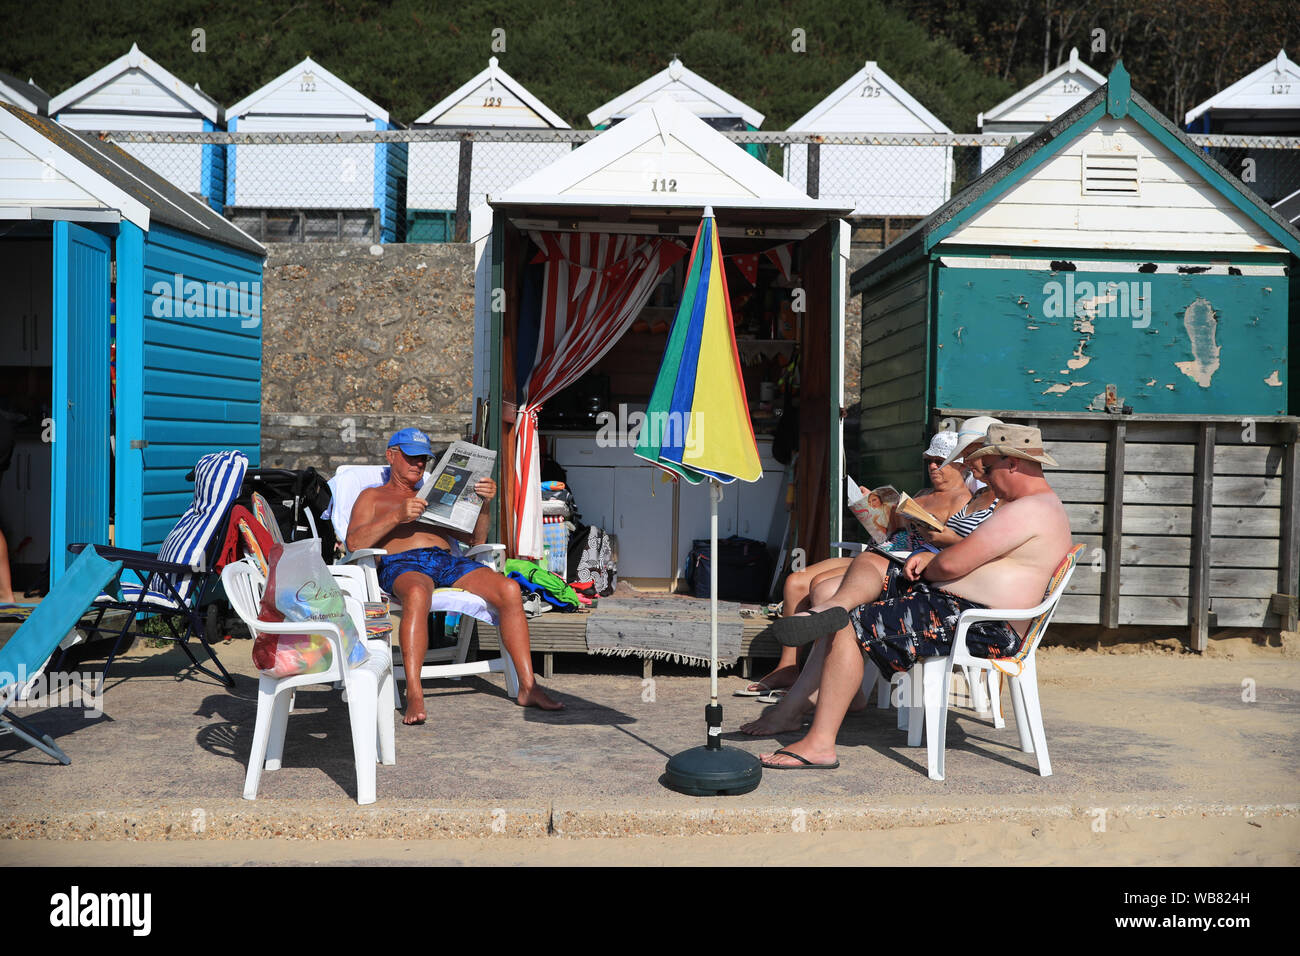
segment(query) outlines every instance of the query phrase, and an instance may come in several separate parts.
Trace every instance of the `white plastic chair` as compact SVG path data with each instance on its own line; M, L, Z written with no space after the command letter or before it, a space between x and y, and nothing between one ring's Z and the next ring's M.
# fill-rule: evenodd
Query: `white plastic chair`
M341 682L348 707L356 771L358 804L367 805L376 801L376 762L395 765L394 710L379 702L391 700L394 692L391 659L386 645L380 641L366 642L368 658L353 668L347 666L340 630L330 622L264 622L256 619L265 581L256 567L247 559L227 565L222 572L222 582L231 605L255 638L259 634L321 634L332 642L332 665L323 672L280 678L261 676L259 680L257 714L243 794L244 799L255 800L262 772L280 769L294 688L305 685ZM365 634L363 604L345 592L345 603L360 636Z
M460 615L455 645L445 648L430 647L426 652L419 676L420 680L432 678L448 678L491 673L504 673L507 692L513 699L519 692L518 678L513 662L503 646L499 657L482 661L467 661L475 619L497 626L497 615L488 603L478 596L457 588L438 588L433 593L428 613L455 613ZM363 490L384 484L388 478L388 466L341 466L329 483L332 499L327 516L333 524L338 539L345 547L351 512L357 498ZM397 599L383 592L378 580L377 559L388 553L382 549L360 549L344 554L339 567L355 566L364 576L367 601L389 600L391 610L401 613L402 607ZM499 544L485 544L464 550L464 556L500 571L504 567L505 547ZM394 646L392 667L396 681L408 681L398 648ZM457 549L461 545L453 539L449 542ZM400 706L394 687L395 706Z
M1009 679L1021 749L1025 753L1036 753L1040 776L1052 774L1037 687L1035 653L1074 571L1078 557L1086 548L1077 544L1064 558L1050 579L1042 604L1026 610L991 609L969 609L960 615L951 651L947 656L927 658L916 663L911 670L908 727L908 746L920 746L923 726L927 744L928 774L931 779L943 781L948 701L952 671L956 665L989 671L991 708L995 728L1006 727L1001 712L996 674L1005 674ZM1003 659L980 658L971 655L965 638L971 625L983 621L1010 621L1032 620L1018 655Z

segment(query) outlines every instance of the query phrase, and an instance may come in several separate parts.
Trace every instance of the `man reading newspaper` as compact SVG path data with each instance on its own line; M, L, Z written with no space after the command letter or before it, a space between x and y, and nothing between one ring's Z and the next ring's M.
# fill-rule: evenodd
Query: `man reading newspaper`
M391 436L385 455L390 468L388 483L361 492L353 508L346 543L349 550L380 547L390 552L380 561L378 573L381 586L410 611L402 616L399 635L405 673L409 676L405 724L422 724L426 718L422 693L410 691L420 686L418 676L428 644L428 614L415 610L429 607L434 588L457 587L482 597L497 612L502 643L515 665L519 680L518 704L550 710L562 709L563 705L549 697L534 678L528 629L518 585L498 572L453 552L449 538L473 545L485 543L489 521L488 509L482 507L471 532L436 527L421 520L429 504L416 492L431 454L430 437L416 428L405 428ZM477 480L473 490L486 504L496 496L496 483L488 476Z

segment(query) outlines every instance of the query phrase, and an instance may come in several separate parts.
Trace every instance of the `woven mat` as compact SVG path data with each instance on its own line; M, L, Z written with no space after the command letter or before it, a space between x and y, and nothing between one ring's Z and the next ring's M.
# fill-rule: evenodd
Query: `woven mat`
M669 660L680 663L707 665L710 659L710 602L672 597L659 598L639 597L626 599L615 597L601 599L597 611L589 617L586 629L586 641L589 652L613 656L635 655L643 658ZM739 658L744 624L739 615L741 604L718 602L718 659L720 667L733 666Z

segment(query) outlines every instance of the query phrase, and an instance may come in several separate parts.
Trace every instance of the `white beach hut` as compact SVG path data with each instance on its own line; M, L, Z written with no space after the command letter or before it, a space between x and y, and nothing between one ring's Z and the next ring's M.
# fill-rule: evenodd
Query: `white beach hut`
M0 71L0 103L8 103L28 112L40 115L48 115L47 107L50 96L30 79L24 83L13 75Z
M221 129L224 117L221 106L196 86L184 82L143 53L134 43L128 52L48 101L48 114L66 127L81 130L112 130L158 132L208 132ZM219 212L224 202L225 178L225 150L222 146L157 143L127 143L122 148L187 193L200 197Z
M528 434L533 409L539 412L537 432L564 469L586 521L621 537L618 576L663 585L684 573L692 540L709 534L709 501L706 487L662 484L654 467L635 457L625 439L649 397L685 277L685 257L706 205L715 209L724 260L751 259L748 278L734 270L729 286L742 364L750 377L776 356L799 356L801 419L796 501L800 502L796 545L820 557L840 533L839 509L823 506L840 495L844 328L843 286L850 241L843 205L812 198L720 135L669 96L664 97L474 210L471 225L476 257L475 396L490 412L484 443L501 451L503 541L518 547L514 509L524 491L515 450ZM616 309L609 299L532 296L541 248L559 277L561 262L596 259L630 236L648 257L669 241L682 255L638 313ZM764 478L728 491L719 514L719 536L741 533L779 549L786 528L784 467L772 458L772 440L756 422ZM587 396L592 383L603 383L606 410L620 408L614 443L579 420L549 421L545 403L562 406L566 396ZM781 341L768 339L767 326L750 322L765 290L788 302L797 284L808 306ZM538 354L564 357L539 373ZM556 334L553 347L536 346ZM605 276L626 275L613 267Z
M1188 132L1259 136L1300 136L1300 67L1281 50L1273 59L1187 112L1183 125ZM1255 150L1246 155L1215 155L1268 203L1286 202L1300 180L1300 153L1295 150Z
M987 111L979 114L978 125L981 133L1020 134L1026 137L1043 125L1054 120L1105 83L1105 76L1079 60L1077 48L1072 48L1067 61ZM1005 146L981 147L981 172L991 167L1005 152Z
M228 215L251 233L265 239L400 241L404 232L407 144L371 144L234 145L229 150L226 201ZM228 109L228 128L234 132L364 131L393 129L388 112L308 57Z
M714 129L722 131L758 130L764 119L764 115L685 66L679 58L675 57L666 68L589 113L587 118L594 128L601 129L611 126L639 111L649 107L666 95ZM766 159L766 146L748 145L745 150L760 160Z
M949 198L953 175L952 147L878 146L821 146L818 195L853 206L853 216L925 216ZM793 132L896 134L947 134L952 132L873 61L867 61L864 67L788 128ZM807 146L793 145L786 148L785 177L802 188L807 179Z
M570 129L569 124L500 67L497 57L491 57L486 68L424 113L412 125L417 128L442 126L505 129ZM412 143L410 148L407 211L407 241L449 241L452 237L452 224L456 207L459 163L458 141ZM498 193L569 152L572 146L566 142L545 143L475 142L473 148L469 193L475 206L489 193Z

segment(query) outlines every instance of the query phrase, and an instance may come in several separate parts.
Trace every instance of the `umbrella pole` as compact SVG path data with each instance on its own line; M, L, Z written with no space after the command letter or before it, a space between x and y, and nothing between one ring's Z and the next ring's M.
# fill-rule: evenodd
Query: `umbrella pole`
M711 476L709 480L711 509L710 522L710 571L711 639L710 662L711 668L710 703L706 708L706 749L713 751L722 750L721 737L723 717L722 709L718 701L717 661L718 575L717 544L718 504L722 497L721 483Z

